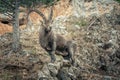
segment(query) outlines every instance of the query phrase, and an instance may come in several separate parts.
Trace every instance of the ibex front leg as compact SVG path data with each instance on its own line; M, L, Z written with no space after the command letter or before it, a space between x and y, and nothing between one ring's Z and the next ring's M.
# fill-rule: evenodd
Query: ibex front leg
M51 46L51 50L52 49L49 53L49 54L51 58L51 62L54 63L56 59L55 56L56 46L56 42L54 41Z

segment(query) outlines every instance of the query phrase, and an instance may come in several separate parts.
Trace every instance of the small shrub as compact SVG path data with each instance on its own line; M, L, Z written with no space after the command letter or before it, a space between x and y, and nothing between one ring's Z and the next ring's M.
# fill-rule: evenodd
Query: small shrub
M81 26L86 26L87 24L87 22L86 21L82 19L83 20L77 21L73 24L75 24Z
M120 0L114 0L116 1L120 3Z

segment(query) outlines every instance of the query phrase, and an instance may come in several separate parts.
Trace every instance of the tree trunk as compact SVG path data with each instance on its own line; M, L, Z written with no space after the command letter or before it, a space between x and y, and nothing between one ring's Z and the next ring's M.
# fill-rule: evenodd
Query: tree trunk
M20 39L19 26L19 5L17 0L16 0L15 5L14 15L13 20L14 21L13 24L13 47L12 45L13 51L17 52L20 48Z

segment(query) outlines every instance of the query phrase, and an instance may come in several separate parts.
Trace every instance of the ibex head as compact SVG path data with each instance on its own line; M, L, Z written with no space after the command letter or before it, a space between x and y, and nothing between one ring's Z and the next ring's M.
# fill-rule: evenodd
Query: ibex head
M43 15L42 14L43 21L40 21L42 26L44 29L46 33L50 32L52 28L51 25L52 22L53 10L51 6L50 11L48 18L47 18Z
M39 14L43 18L43 21L40 20L42 28L45 30L45 32L50 32L52 28L52 27L50 26L52 22L52 16L53 16L53 9L52 9L52 6L50 7L50 12L48 18L45 17L45 15L41 12L39 10L33 9L28 12L28 16L29 16L30 13L32 12L35 12ZM28 17L27 18L28 18Z

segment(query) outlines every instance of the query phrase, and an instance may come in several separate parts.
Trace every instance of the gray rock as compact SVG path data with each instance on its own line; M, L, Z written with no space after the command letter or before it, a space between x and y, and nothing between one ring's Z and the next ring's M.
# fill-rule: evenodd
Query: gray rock
M51 76L54 77L56 76L58 72L57 68L55 64L49 63L48 66L49 71Z
M38 80L48 80L48 79L44 74L42 71L38 71Z
M104 80L111 80L113 79L109 76L104 76Z
M57 78L60 80L71 80L71 79L68 73L68 69L67 68L64 68L60 69L57 75Z

